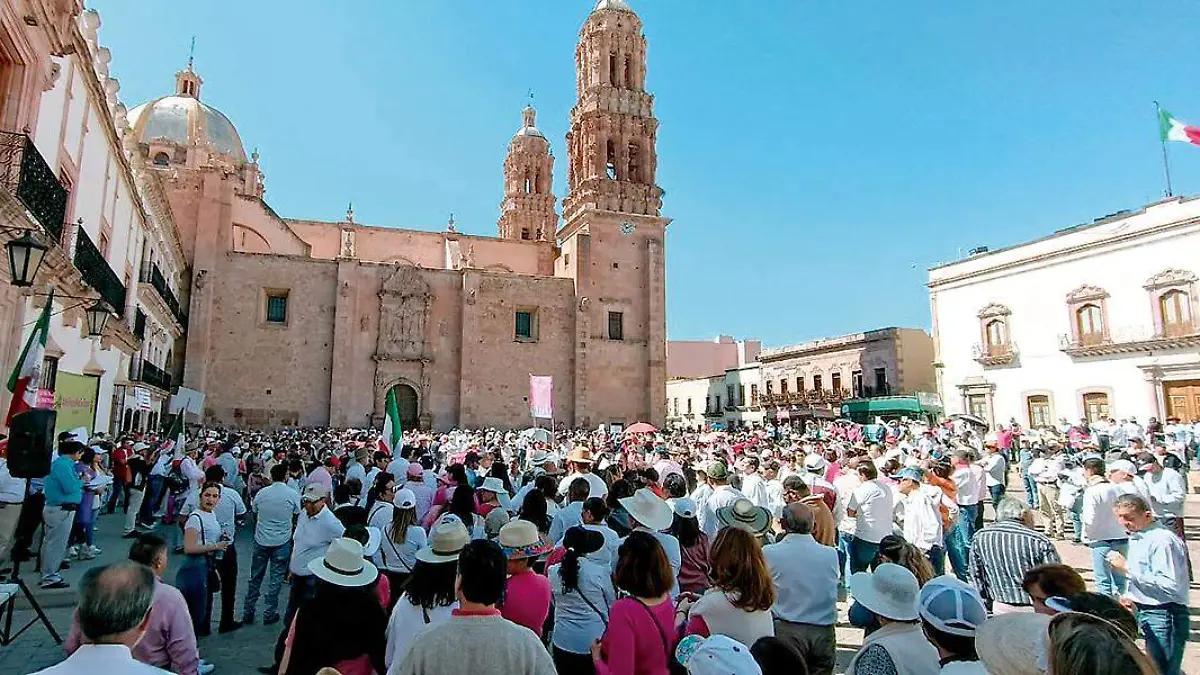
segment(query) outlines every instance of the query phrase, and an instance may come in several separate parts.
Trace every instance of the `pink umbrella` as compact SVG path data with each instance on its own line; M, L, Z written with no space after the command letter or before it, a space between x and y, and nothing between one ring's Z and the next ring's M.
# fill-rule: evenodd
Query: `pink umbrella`
M632 425L625 430L625 434L642 433L653 433L658 432L656 428L649 424L644 422L640 422Z

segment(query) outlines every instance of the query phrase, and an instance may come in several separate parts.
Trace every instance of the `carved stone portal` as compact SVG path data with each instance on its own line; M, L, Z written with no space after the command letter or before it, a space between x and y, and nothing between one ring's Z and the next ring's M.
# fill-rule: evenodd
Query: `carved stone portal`
M384 360L423 360L427 358L427 346L426 329L432 296L428 285L415 267L400 265L385 282L380 292L380 318L376 358Z

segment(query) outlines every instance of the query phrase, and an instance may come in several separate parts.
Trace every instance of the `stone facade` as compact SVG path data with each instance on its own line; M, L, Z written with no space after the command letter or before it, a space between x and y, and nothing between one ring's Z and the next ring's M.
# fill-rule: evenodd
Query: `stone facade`
M665 415L665 228L669 221L659 214L662 190L655 184L653 97L644 90L645 46L639 18L623 1L601 0L584 23L577 59L578 100L567 139L571 168L566 223L557 231L549 142L536 130L533 108L527 108L504 167L504 198L498 238L462 235L452 221L438 232L367 226L354 221L352 209L340 223L281 218L265 203L256 154L247 158L235 131L221 113L199 102L201 80L189 68L177 77L175 95L151 103L134 122L141 148L167 197L193 271L184 384L205 393L205 422L249 427L380 424L386 394L395 387L405 424L436 428L529 425L529 375L553 375L555 424L580 426L645 421L661 426ZM168 115L183 109L195 120L184 139L171 136ZM621 63L621 77L609 76L611 64Z

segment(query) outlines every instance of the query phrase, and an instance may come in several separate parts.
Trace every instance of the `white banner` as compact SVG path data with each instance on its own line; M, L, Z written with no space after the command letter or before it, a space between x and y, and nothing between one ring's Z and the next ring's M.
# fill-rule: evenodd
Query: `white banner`
M168 413L175 414L182 410L198 415L202 414L203 406L205 395L201 392L185 387L180 386L176 394L171 397L169 404Z
M134 393L138 410L149 411L153 409L150 393L148 390L140 387L135 387Z

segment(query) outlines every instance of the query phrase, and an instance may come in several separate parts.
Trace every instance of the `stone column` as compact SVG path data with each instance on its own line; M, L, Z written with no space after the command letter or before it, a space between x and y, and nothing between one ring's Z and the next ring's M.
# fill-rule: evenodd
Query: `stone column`
M1156 366L1142 370L1146 384L1146 391L1148 407L1148 416L1154 416L1161 420L1165 419L1166 406L1162 380L1162 370Z

